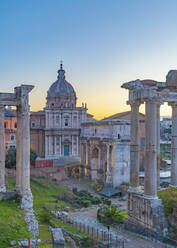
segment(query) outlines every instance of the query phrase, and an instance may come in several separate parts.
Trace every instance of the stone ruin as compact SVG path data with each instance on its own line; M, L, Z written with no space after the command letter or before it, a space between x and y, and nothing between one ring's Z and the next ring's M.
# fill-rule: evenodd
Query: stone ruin
M38 224L35 218L33 211L33 198L30 187L30 131L29 120L30 116L29 109L29 92L35 87L31 85L22 85L14 88L14 93L0 93L0 199L7 199L11 197L13 192L7 192L5 184L5 141L4 118L4 112L5 106L16 106L17 118L17 123L16 146L16 186L14 192L20 196L20 208L26 211L25 219L28 225L28 229L35 237L38 236Z
M123 84L122 87L129 90L129 99L127 103L131 105L131 137L130 160L130 186L128 196L128 214L129 218L127 226L132 230L138 232L144 230L145 234L149 233L156 238L165 237L167 233L167 226L161 201L157 195L157 191L160 187L160 106L166 101L172 108L172 155L171 178L171 186L177 187L177 70L170 70L166 77L166 82L157 82L153 80L137 80L129 82ZM145 160L144 193L139 187L139 108L142 103L145 103L146 121L145 119L146 135Z

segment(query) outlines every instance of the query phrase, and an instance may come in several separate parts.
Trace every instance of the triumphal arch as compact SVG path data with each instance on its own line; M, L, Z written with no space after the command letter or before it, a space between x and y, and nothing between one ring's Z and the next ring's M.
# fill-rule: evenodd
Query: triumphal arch
M161 201L157 195L157 191L160 187L160 106L166 101L172 108L172 155L171 178L171 185L175 187L177 186L177 70L170 70L166 77L166 82L159 82L152 80L137 80L128 82L123 84L122 87L129 90L129 99L127 103L131 105L131 137L130 160L130 186L128 196L128 212L130 224L131 227L137 230L142 228L151 230L154 235L158 234L163 236L167 229L167 227L163 211L163 207ZM144 192L141 192L139 185L139 121L139 106L145 102L146 121L145 119L146 133L145 162Z
M29 92L35 87L31 85L22 85L14 88L14 93L0 93L0 192L6 192L5 179L5 141L4 118L4 110L5 106L16 106L17 118L17 124L16 147L16 190L21 197L21 203L20 207L25 210L32 209L33 200L30 188L30 137L29 114L29 104L28 98Z

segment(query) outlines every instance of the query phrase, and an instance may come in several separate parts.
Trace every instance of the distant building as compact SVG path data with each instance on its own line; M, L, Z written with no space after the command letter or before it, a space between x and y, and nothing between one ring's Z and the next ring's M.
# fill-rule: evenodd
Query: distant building
M93 120L93 116L87 113L87 107L85 103L80 107L76 107L77 98L74 89L70 83L65 80L65 72L63 69L61 64L58 71L58 75L57 79L50 87L47 93L47 99L46 106L43 111L33 112L31 114L31 121L30 125L31 129L31 147L36 150L39 156L48 159L58 159L63 157L74 158L80 160L80 141L81 123L89 120Z
M160 123L160 133L161 143L171 142L171 137L172 139L171 135L172 119L167 117L162 117Z
M111 185L115 187L125 182L129 182L130 160L130 121L126 120L116 119L114 120L108 119L104 120L87 122L81 124L82 128L81 135L81 173L83 177L87 177L93 181L97 181L99 184L106 185Z
M16 114L15 110L13 110L9 107L10 108L5 108L4 119L5 136L5 145L6 153L7 153L9 148L12 147L16 147L16 137L17 123Z
M144 163L145 147L145 115L141 113L139 113L139 136L140 152L140 170L144 170ZM104 120L114 120L118 119L131 120L131 111L125 111L127 112L123 112L112 115L103 119Z

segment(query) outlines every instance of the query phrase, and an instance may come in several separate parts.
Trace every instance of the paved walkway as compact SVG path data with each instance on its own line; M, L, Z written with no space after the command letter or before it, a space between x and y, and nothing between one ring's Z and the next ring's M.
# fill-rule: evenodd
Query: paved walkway
M132 233L127 232L123 230L121 231L113 230L112 228L111 232L113 236L113 237L117 236L121 239L126 239L125 248L164 248L167 246L159 244L158 244L152 241L141 238L138 236ZM75 219L78 222L82 222L82 223L94 228L99 228L100 230L107 231L107 228L98 222L96 218L97 214L97 208L92 208L85 211L76 211L70 212L70 217ZM99 196L91 187L89 182L80 181L77 179L73 179L65 181L64 180L61 184L68 187L72 190L73 187L76 187L81 190L86 189L94 195ZM123 208L126 208L126 201L121 201L117 198L111 198L112 203L117 204Z
M116 240L116 236L121 240L125 240L125 248L163 248L166 246L159 244L158 244L152 241L141 238L133 234L127 232L123 230L122 231L118 231L113 229L112 228L110 232L114 240L115 238ZM95 209L91 209L87 211L81 212L71 212L70 215L76 221L79 223L81 222L82 223L86 225L89 225L90 228L99 229L101 233L102 231L107 233L107 228L101 224L96 220L96 214L97 212L96 207Z

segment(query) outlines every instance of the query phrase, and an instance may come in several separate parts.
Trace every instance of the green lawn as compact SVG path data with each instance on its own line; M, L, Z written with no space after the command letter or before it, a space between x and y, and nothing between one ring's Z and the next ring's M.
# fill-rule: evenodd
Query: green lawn
M34 210L36 214L36 217L39 223L39 238L44 242L51 239L51 234L48 230L48 226L51 225L58 227L63 227L69 231L82 236L86 236L85 234L81 233L74 228L68 225L64 224L60 221L50 216L50 223L44 223L41 219L41 214L44 210L46 208L51 210L55 210L60 208L63 206L69 206L71 210L73 208L70 204L63 201L56 201L55 196L68 189L65 187L52 183L46 179L41 177L31 181L31 188L34 199L33 206L34 204ZM19 238L27 238L31 236L27 230L27 226L24 220L24 212L18 208L19 202L16 200L11 200L7 201L0 201L0 248L8 248L10 240L16 240ZM14 188L15 182L9 177L8 183L10 189ZM45 244L40 246L42 248L48 248L52 247L51 244Z

